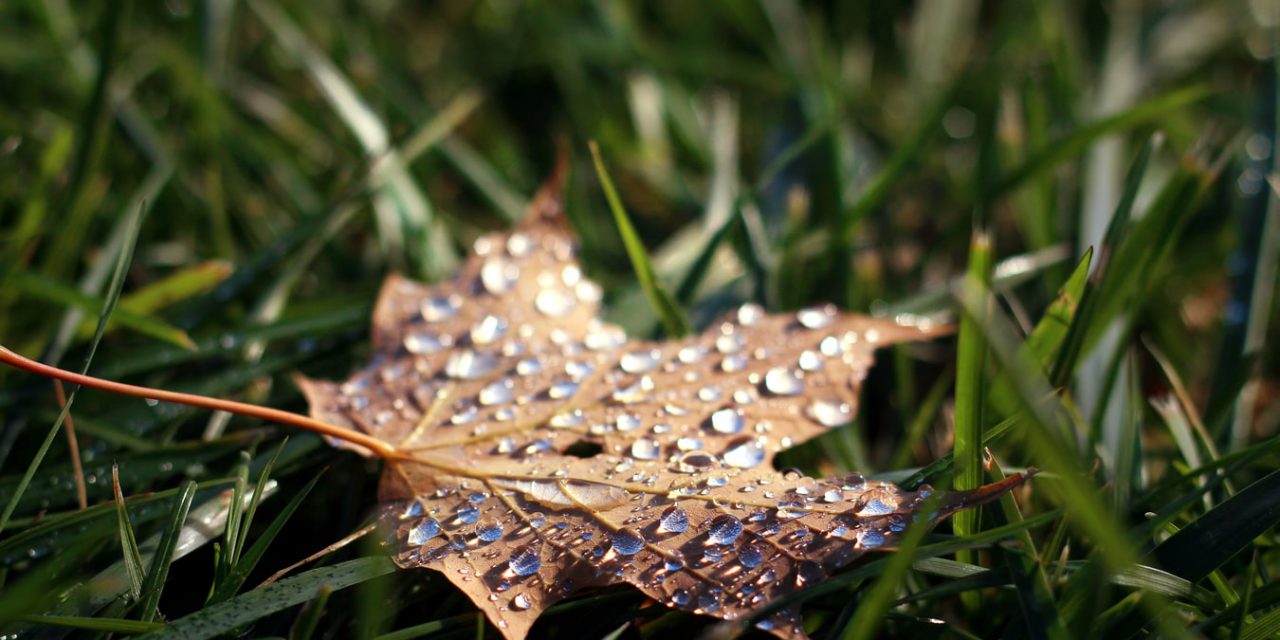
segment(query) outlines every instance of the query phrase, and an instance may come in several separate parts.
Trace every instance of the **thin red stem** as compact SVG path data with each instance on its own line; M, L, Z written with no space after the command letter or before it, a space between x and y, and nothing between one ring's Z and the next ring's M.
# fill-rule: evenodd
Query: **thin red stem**
M367 434L327 423L305 416L281 410L205 396L130 385L71 372L32 360L0 346L0 361L19 369L50 378L123 395L137 397L238 414L294 427L342 440L366 448L383 459L393 459L399 457L394 447Z

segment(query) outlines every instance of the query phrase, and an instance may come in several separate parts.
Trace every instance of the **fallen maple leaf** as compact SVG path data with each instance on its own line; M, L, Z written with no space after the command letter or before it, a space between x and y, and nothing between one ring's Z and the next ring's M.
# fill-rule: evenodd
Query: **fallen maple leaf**
M582 275L554 180L537 195L524 221L513 232L478 239L474 254L449 282L427 286L393 275L384 284L373 318L373 361L342 384L300 379L313 417L97 380L46 367L0 348L0 359L30 371L123 393L251 414L323 433L334 444L387 461L380 487L381 515L397 565L443 572L511 640L523 638L544 608L582 588L627 582L665 605L728 620L743 619L781 595L817 582L869 550L891 548L914 518L936 520L999 495L1024 479L1020 476L970 492L945 493L930 513L919 512L930 488L912 492L853 473L842 479L819 480L772 469L774 454L852 420L874 349L887 344L930 337L938 331L926 323L843 314L828 305L777 316L747 304L699 336L668 342L630 342L622 329L598 320L601 289ZM804 637L796 610L787 608L756 624L782 638ZM596 456L576 457L564 452L584 443L602 448Z

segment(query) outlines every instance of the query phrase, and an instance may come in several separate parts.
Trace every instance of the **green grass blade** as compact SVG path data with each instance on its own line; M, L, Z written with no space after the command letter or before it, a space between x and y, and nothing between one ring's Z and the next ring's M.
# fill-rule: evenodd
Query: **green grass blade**
M1174 574L1193 581L1198 581L1248 547L1256 537L1280 523L1280 471L1275 471L1243 489L1157 546L1151 553L1161 567Z
M40 273L24 271L14 274L10 281L15 290L29 297L64 306L77 308L90 313L101 314L103 309L102 302L69 286ZM172 326L154 316L129 309L121 305L113 314L109 330L118 327L128 329L142 335L150 336L166 343L193 350L195 345L185 331Z
M649 260L644 246L631 223L604 164L597 145L593 141L590 146L596 171L623 242L638 280L648 299L662 323L668 335L672 337L681 337L690 333L690 325L683 311L678 304L662 286Z
M841 637L845 640L869 640L876 636L885 615L894 601L901 582L911 568L914 554L931 526L931 517L917 515L902 537L897 549L888 559L882 574L865 595ZM941 494L933 494L919 509L919 514L932 514L937 507Z
M163 629L144 636L150 640L205 640L219 636L284 609L301 604L313 598L320 588L326 587L336 592L368 580L389 574L397 569L387 557L372 557L353 560L308 571L262 588L247 592L225 602L207 607L170 623Z
M121 294L128 265L131 263L134 250L141 226L144 207L139 207L131 213L125 242L117 258L107 298L83 364L80 370L81 375L87 373L113 311ZM48 431L42 443L0 516L0 532L3 532L28 486L35 475L67 416L80 387L75 387L70 392L58 418Z
M953 449L955 472L953 487L959 491L976 489L983 484L983 431L986 381L985 376L986 347L977 324L986 319L964 316L961 321L958 338L955 390L955 429ZM988 291L992 260L992 239L984 230L976 230L973 235L966 278L967 287ZM956 513L953 519L953 526L957 535L963 536L978 532L978 509L968 509ZM973 594L965 594L966 606L974 607L978 604ZM958 561L973 564L973 558L963 552L956 557ZM981 303L984 308L990 308L993 302L989 297Z
M163 623L99 617L60 616L50 615L23 616L20 621L25 623L44 626L50 626L89 631L95 631L125 634L139 634L158 630L164 627Z
M178 540L185 523L197 490L197 483L188 480L182 487L174 503L169 522L163 532L141 587L139 617L142 622L152 622L158 613L157 608L168 574Z
M289 640L308 640L313 636L321 618L325 612L325 607L333 590L327 585L322 585L317 591L315 597L307 602L303 607L290 630Z
M135 600L140 599L145 573L135 534L126 509L122 490L119 480L118 468L113 466L112 477L117 517L118 533L128 578L128 588L130 596Z

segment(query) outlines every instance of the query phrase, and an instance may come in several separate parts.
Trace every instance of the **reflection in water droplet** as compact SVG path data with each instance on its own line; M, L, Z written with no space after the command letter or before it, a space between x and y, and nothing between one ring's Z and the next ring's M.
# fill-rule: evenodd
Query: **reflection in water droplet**
M878 548L885 543L885 537L881 532L877 531L864 529L858 533L858 543L860 547L867 549L873 549Z
M650 371L659 363L661 356L661 352L655 348L651 350L638 352L630 352L623 355L620 360L619 366L624 372L636 374Z
M512 554L508 561L508 566L511 572L518 576L527 576L536 573L540 568L542 563L538 551L530 546L526 545L519 548Z
M437 322L449 319L455 316L461 305L461 300L457 295L452 296L430 296L423 300L420 306L420 312L423 319L428 322Z
M673 533L681 533L688 529L688 515L684 510L677 506L672 506L663 512L659 522L660 530Z
M807 308L799 311L796 316L797 322L806 328L811 329L819 329L824 328L830 325L834 318L829 308Z
M804 389L804 384L797 374L788 368L782 367L775 367L766 372L764 383L765 389L776 395L785 396L799 395Z
M849 423L852 419L852 408L848 403L831 399L820 399L813 402L808 408L808 414L815 421L823 426L832 427L840 426Z
M623 528L613 533L610 538L612 550L622 556L629 556L634 555L644 548L644 540L635 530L628 528Z
M661 454L661 448L660 444L657 440L650 438L641 438L632 443L631 449L632 457L642 460L654 460L659 458Z
M713 544L726 545L732 544L739 537L743 531L743 524L736 518L727 514L723 514L714 518L711 522L708 532L708 541Z
M741 432L745 426L745 420L741 414L737 410L730 408L722 408L712 414L710 421L713 430L719 433L726 434L736 434Z
M832 489L826 491L823 495L824 502L831 503L839 502L843 497L842 493L838 490Z
M521 593L513 597L510 604L511 609L518 611L523 611L529 609L532 605L531 599L525 593Z
M479 403L487 406L510 402L514 396L514 382L509 378L505 378L488 385L481 390L478 396Z
M541 313L550 317L562 317L570 313L577 302L573 296L561 289L542 289L535 298L535 308Z
M436 537L440 532L440 525L438 521L433 518L425 518L417 523L409 532L407 538L408 545L420 546L432 538Z
M451 423L457 425L467 424L473 422L476 418L478 414L478 409L470 400L464 400L455 407L455 412L450 418Z
M679 470L686 473L693 473L716 465L717 461L715 457L708 453L703 451L696 451L683 454L678 460Z
M730 448L721 455L725 464L739 468L751 468L763 463L765 456L765 448L760 438L744 438L731 443Z
M718 488L727 485L728 481L728 477L717 475L707 476L706 483L708 487Z
M493 354L464 349L452 353L444 368L447 376L457 379L478 379L490 373L496 368L497 360Z
M496 541L502 536L504 529L501 523L496 522L483 525L477 530L477 535L480 540L487 543Z

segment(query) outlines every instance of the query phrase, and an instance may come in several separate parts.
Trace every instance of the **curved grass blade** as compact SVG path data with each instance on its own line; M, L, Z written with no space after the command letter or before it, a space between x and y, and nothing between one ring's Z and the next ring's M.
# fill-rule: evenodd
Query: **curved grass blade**
M1185 527L1152 550L1151 554L1160 566L1171 573L1192 581L1198 581L1248 547L1255 538L1280 522L1280 471L1275 471L1250 485Z
M596 171L618 229L638 280L668 334L672 337L681 337L690 334L690 325L683 311L678 304L662 286L649 260L643 244L631 223L604 164L597 144L592 140L590 147Z

